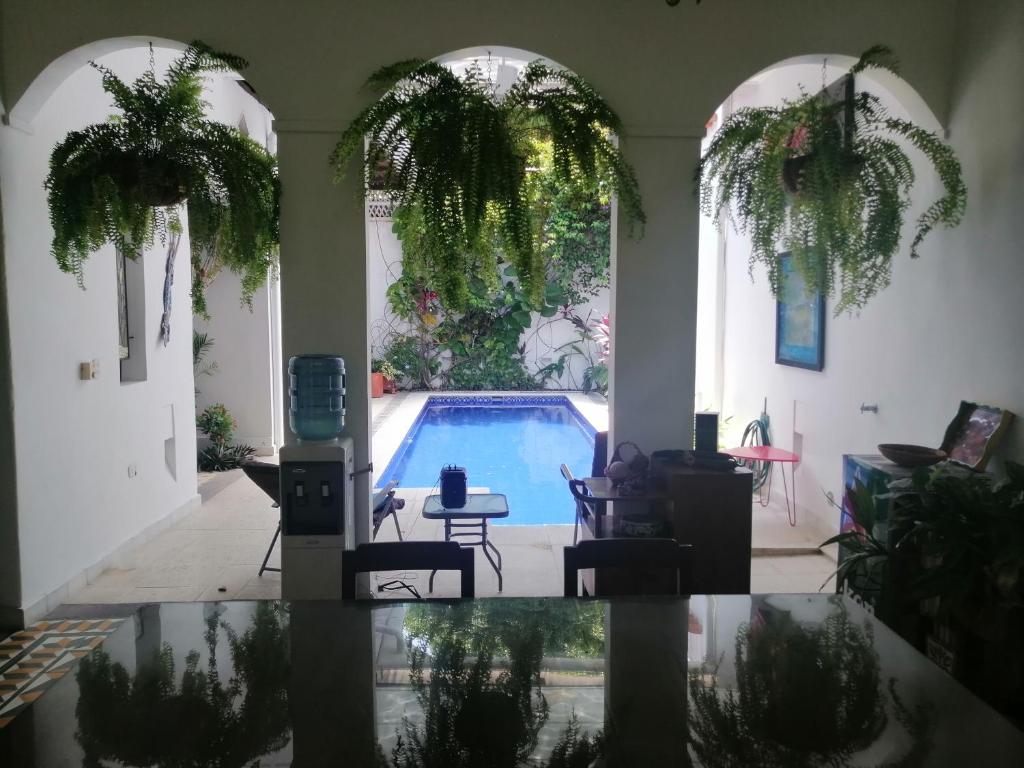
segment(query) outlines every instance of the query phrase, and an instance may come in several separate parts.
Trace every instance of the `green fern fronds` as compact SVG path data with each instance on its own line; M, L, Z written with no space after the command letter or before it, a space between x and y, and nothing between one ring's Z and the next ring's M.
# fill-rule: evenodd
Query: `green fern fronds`
M902 226L917 175L903 145L912 144L934 168L945 191L918 219L909 255L916 259L922 241L937 226L956 227L965 212L967 193L956 154L934 134L909 122L890 117L876 96L858 91L850 103L812 94L776 107L740 109L729 117L719 129L701 160L696 174L702 211L718 221L724 213L751 239L750 268L765 265L773 294L779 293L781 274L777 252L790 251L805 282L838 299L835 314L860 309L890 282L893 257L899 249ZM872 67L897 72L897 62L888 47L876 46L866 51L850 71L851 76ZM788 192L783 181L789 177L800 184L797 192ZM853 124L843 127L844 117L852 112Z
M468 277L474 275L474 259L489 228L498 230L505 256L532 297L540 301L544 281L544 266L531 216L527 168L532 142L542 139L551 141L554 172L560 184L590 189L602 181L616 193L629 220L641 226L645 220L636 176L613 142L612 134L622 130L619 118L592 86L579 76L535 61L526 66L502 96L476 66L460 77L441 64L410 59L383 68L370 77L366 86L383 94L350 123L330 158L340 180L351 157L358 156L368 179L383 173L384 183L398 205L417 207L425 221L425 252L431 260L439 294L448 306L461 307L467 299Z
M278 250L279 188L276 160L267 151L232 127L204 119L203 72L239 70L247 66L246 60L196 41L170 66L161 82L152 67L129 85L107 67L91 63L100 72L103 89L113 97L118 113L111 120L69 133L51 153L50 172L45 182L54 234L52 249L60 269L75 275L82 286L83 264L92 252L109 242L133 258L160 237L180 227L176 205L187 198L193 264L202 262L198 255L213 248L217 261L242 276L243 303L250 303L253 293L276 267ZM202 274L194 274L193 305L204 311Z

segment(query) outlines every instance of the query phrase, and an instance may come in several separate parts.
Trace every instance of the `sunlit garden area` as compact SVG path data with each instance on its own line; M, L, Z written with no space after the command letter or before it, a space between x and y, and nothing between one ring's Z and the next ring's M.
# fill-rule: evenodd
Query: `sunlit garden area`
M371 337L374 370L402 389L457 390L515 390L564 389L606 393L608 384L611 200L613 191L631 183L611 145L608 120L581 134L558 135L559 123L528 100L544 96L551 114L575 110L582 102L594 119L601 104L568 74L522 61L489 56L446 63L452 69L422 70L397 91L403 95L402 114L441 109L446 119L490 117L466 143L476 143L478 158L468 150L465 162L480 162L480 168L455 168L448 177L436 170L450 160L447 155L430 156L429 135L410 142L419 163L460 188L469 183L465 200L460 193L440 201L393 161L384 133L378 159L373 152L367 213L367 244L371 270ZM501 181L499 190L489 189L501 163L525 166L524 178ZM427 100L417 88L434 78L443 85ZM486 199L470 200L469 192L477 191ZM488 147L499 147L492 155L483 154ZM386 127L389 113L378 118Z

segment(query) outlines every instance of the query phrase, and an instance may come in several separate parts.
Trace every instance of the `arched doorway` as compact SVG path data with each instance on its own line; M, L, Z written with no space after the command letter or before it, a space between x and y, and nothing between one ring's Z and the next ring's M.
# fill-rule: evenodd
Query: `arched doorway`
M87 64L94 60L129 83L152 66L158 78L187 46L179 42L145 38L116 38L82 46L58 58L40 74L7 115L3 132L3 215L6 222L4 302L9 322L14 420L10 434L16 450L18 501L4 508L16 522L17 534L4 540L15 542L20 581L19 594L3 598L29 618L53 607L46 600L63 600L111 566L127 544L137 545L197 507L196 446L188 229L185 220L172 266L167 257L172 238L133 261L116 254L112 245L99 247L83 265L81 291L73 276L60 273L50 252L52 236L45 187L51 149L70 133L107 120L115 108L101 86L101 74ZM206 81L207 118L234 126L244 125L250 137L273 150L272 117L238 73L219 73ZM270 332L271 293L268 287L263 334L244 331L245 311L235 332L238 338L262 337L266 372L263 399L267 413L279 402ZM246 381L243 393L256 391L249 357L235 376ZM238 287L222 308L238 313ZM235 349L230 329L219 333L225 350ZM219 369L226 380L235 364L221 359Z
M842 499L844 454L872 453L895 423L859 406L910 396L891 367L903 368L925 335L900 321L910 307L926 302L920 284L937 278L925 257L913 263L907 256L907 233L894 263L892 283L858 312L834 316L835 302L824 299L820 336L824 349L824 368L795 367L778 354L779 316L786 311L771 294L764 266L751 262L752 240L726 219L718 228L702 215L699 271L696 409L719 411L723 420L722 447L738 446L748 423L766 413L772 444L800 456L791 508L782 507L781 478L776 476L772 503L765 509L753 504L754 547L769 556L815 551L820 543L838 531L838 514L827 499ZM742 109L777 106L835 85L857 60L845 55L791 57L761 71L740 84L709 118L704 149L728 117ZM891 117L912 122L941 136L941 125L925 101L909 83L890 72L872 69L856 74L855 89L873 94ZM909 150L919 178L905 220L911 224L941 187L921 155ZM836 565L822 561L816 572L822 583ZM898 359L886 349L898 336L903 353ZM913 428L904 416L890 413L908 431Z

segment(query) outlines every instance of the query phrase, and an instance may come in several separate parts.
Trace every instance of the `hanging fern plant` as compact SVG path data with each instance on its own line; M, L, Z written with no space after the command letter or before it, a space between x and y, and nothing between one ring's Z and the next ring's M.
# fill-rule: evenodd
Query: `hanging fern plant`
M201 73L244 69L248 63L240 57L215 50L197 40L170 66L163 82L157 79L151 51L150 68L129 86L103 65L90 64L102 74L102 85L120 111L107 122L71 132L53 150L45 184L54 234L52 249L61 270L74 274L83 285L83 264L91 253L109 242L133 259L154 242L154 236L181 228L176 206L186 200L194 266L212 260L242 275L243 301L248 302L276 264L278 247L279 189L276 161L264 148L232 127L205 119ZM193 306L205 314L203 274L194 275Z
M506 257L533 299L542 298L545 270L530 214L527 176L531 142L544 138L552 142L554 172L560 184L589 189L602 180L618 194L620 204L631 222L642 225L645 219L635 174L613 142L613 134L622 130L620 120L596 91L581 77L536 61L527 65L503 94L476 65L460 76L438 63L410 59L381 69L370 78L367 85L383 95L350 123L330 158L340 180L352 155L361 155L366 178L377 178L399 205L417 205L426 220L424 250L438 279L437 290L447 305L460 308L467 298L467 286L491 228L498 230Z
M891 117L874 94L853 91L852 84L839 100L823 91L774 107L741 109L728 118L713 138L696 171L702 209L717 222L722 211L727 211L752 241L750 268L761 262L766 268L773 293L778 295L782 273L777 251L790 251L807 285L819 287L826 296L838 295L836 314L862 308L870 298L888 285L915 176L914 166L903 148L908 144L920 150L935 170L945 190L919 217L909 255L916 259L922 241L936 225L957 226L965 212L967 192L955 153L934 134L904 120ZM871 67L897 71L890 49L878 45L866 51L849 73L850 78Z

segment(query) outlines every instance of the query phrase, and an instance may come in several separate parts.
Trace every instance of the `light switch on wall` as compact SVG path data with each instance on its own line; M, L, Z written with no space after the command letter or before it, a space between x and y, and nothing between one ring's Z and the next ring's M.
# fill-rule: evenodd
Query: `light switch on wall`
M80 363L79 372L80 380L87 381L98 378L99 368L99 359L94 359L90 361Z

